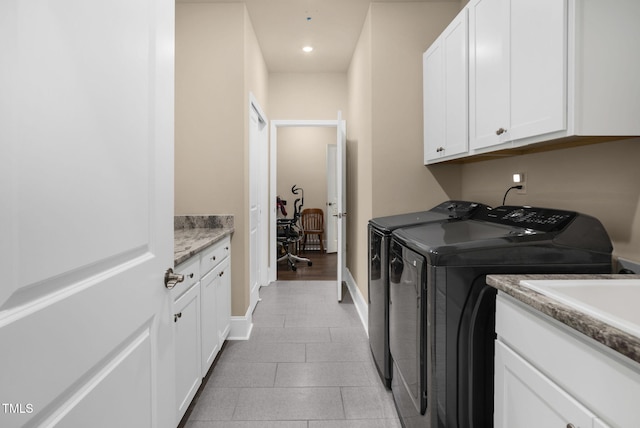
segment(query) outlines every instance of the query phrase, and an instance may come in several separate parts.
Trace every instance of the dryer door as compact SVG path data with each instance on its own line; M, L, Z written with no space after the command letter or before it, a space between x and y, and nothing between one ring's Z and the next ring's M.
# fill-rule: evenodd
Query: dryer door
M426 389L423 384L425 359L422 350L422 337L426 330L423 325L422 307L426 307L425 296L422 291L425 274L425 262L423 257L393 240L391 248L389 273L390 281L389 325L389 336L391 356L393 361L392 389L396 402L405 414L399 415L403 418L424 415L426 411Z

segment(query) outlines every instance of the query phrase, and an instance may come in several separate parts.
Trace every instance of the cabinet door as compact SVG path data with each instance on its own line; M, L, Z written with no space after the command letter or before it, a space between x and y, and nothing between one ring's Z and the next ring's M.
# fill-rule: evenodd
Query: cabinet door
M469 59L470 63L469 108L469 145L472 150L496 145L508 141L508 135L505 131L509 129L509 64L508 60L509 46L509 0L474 0L469 5Z
M494 424L495 428L509 428L513 427L524 428L557 427L575 426L584 428L593 426L595 416L566 392L500 341L496 341L495 364L495 393Z
M221 263L218 275L218 281L216 285L216 318L219 346L221 347L224 341L228 337L230 330L231 306L231 279L230 258L228 258L222 263Z
M200 329L200 288L198 282L174 302L174 326L175 348L176 380L176 394L178 413L178 420L180 420L189 406L202 381L201 370Z
M444 145L444 138L445 134L444 125L445 112L444 108L444 80L442 39L438 38L423 55L423 108L424 120L423 124L424 128L424 162L426 165L430 161L439 159Z
M508 126L508 134L510 139L515 141L519 139L541 135L566 129L567 103L567 0L519 0L510 2L510 39L509 43L510 95L509 101L510 113L510 122Z
M519 140L567 129L567 39L568 29L566 0L475 0L470 5L470 148L479 149L513 141L517 147Z
M444 157L454 156L468 151L468 28L467 9L463 9L428 50L423 54L423 74L425 163Z
M217 320L217 290L220 286L221 278L219 274L221 270L220 265L203 277L201 281L201 305L202 339L202 361L201 376L204 377L207 373L220 349Z

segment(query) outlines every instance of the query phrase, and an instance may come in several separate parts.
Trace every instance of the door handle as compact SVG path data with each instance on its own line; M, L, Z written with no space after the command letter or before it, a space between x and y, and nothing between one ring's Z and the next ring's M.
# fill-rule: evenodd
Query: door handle
M176 284L184 281L184 275L180 274L176 274L174 273L172 268L168 268L165 273L164 280L165 288L170 289L174 288Z

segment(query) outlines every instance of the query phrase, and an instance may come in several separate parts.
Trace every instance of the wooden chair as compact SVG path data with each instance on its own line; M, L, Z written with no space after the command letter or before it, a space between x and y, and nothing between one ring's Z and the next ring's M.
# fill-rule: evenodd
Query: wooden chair
M302 247L302 251L305 251L309 236L314 235L318 237L320 250L323 254L325 251L323 242L324 234L324 215L322 209L314 208L310 208L306 209L302 209L301 218L303 232Z

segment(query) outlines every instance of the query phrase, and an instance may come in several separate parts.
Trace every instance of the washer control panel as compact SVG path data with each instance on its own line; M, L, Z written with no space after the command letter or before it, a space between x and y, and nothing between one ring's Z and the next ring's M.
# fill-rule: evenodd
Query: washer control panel
M501 206L493 209L489 209L478 212L474 219L480 220L544 232L550 232L562 230L577 214L573 212L552 209L522 206Z

